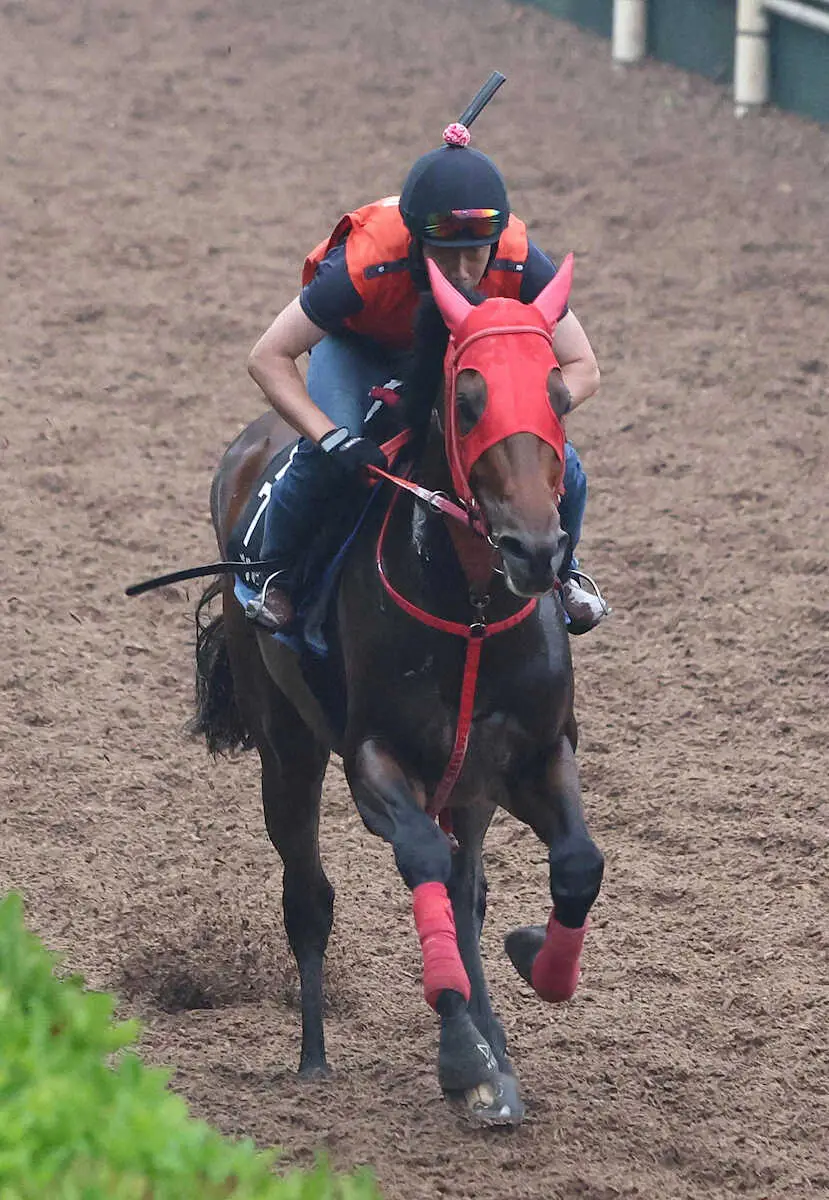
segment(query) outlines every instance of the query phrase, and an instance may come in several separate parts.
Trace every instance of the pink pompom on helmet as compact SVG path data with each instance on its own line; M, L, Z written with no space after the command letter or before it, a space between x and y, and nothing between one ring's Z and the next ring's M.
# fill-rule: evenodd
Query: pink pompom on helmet
M457 122L453 122L446 127L443 133L443 140L446 145L454 147L463 148L467 147L471 141L471 135L466 126Z

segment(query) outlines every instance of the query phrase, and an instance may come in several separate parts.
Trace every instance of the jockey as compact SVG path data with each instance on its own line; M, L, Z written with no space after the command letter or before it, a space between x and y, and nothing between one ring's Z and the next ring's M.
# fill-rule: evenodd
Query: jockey
M555 274L555 265L528 239L525 226L510 213L505 181L489 157L468 146L469 134L463 126L450 125L444 135L444 145L416 160L399 195L369 204L343 217L329 238L310 254L304 266L302 291L278 315L250 352L248 370L280 416L302 435L286 472L268 503L261 558L285 563L261 583L260 595L246 606L247 617L271 631L284 628L293 618L291 567L301 548L306 546L330 500L368 465L388 467L380 447L361 434L371 388L403 374L407 351L411 348L419 294L430 288L424 260L430 257L453 284L491 296L510 296L531 303ZM597 390L600 374L589 340L574 313L567 308L555 328L553 348L575 409ZM577 453L568 440L560 518L573 550L579 541L586 502L587 481ZM575 633L595 627L608 610L600 597L582 587L574 559L562 579L562 601ZM305 384L295 363L305 351L311 351Z

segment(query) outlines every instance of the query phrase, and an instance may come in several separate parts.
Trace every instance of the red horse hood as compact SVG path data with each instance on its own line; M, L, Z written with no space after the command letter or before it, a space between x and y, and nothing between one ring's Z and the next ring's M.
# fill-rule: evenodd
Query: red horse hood
M560 459L564 460L564 430L551 405L547 385L549 374L558 364L552 349L550 332L542 315L532 306L510 299L493 299L474 309L458 332L457 344L451 342L447 354L447 368L455 378L460 370L474 369L482 375L486 384L487 399L484 411L472 430L466 436L456 435L459 465L466 480L477 459L499 441L519 432L533 433L554 448Z
M550 371L559 366L552 348L552 334L569 294L572 272L572 255L568 255L561 269L532 305L508 298L489 298L477 307L470 304L442 275L431 260L427 260L434 296L452 334L446 356L446 447L455 486L462 498L469 499L468 477L477 459L499 441L520 432L533 434L551 446L563 463L565 432L550 402L547 384ZM486 384L487 393L484 411L472 430L464 436L458 435L455 398L457 375L462 369L478 370Z

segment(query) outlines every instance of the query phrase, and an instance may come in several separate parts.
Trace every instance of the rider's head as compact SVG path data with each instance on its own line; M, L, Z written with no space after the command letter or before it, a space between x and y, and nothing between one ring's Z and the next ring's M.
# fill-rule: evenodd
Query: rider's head
M468 133L460 126L450 126L444 134L446 145L425 154L414 163L403 185L399 205L404 222L425 256L432 258L452 282L475 288L480 283L509 218L509 204L505 182L497 167L486 155L468 146Z

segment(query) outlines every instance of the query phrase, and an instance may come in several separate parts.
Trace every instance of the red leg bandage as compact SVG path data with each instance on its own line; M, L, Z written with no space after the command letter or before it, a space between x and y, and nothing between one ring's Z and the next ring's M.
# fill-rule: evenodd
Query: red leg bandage
M570 929L559 924L552 913L547 924L546 938L533 963L532 970L532 985L539 996L547 1002L558 1002L569 1000L574 994L580 978L580 959L588 923L578 929Z
M415 922L422 949L424 994L428 1004L434 1008L441 990L451 989L461 993L468 1002L471 994L470 983L459 952L452 908L445 885L438 882L429 882L416 886L413 891L413 905Z

